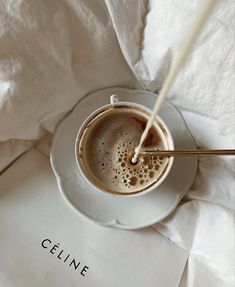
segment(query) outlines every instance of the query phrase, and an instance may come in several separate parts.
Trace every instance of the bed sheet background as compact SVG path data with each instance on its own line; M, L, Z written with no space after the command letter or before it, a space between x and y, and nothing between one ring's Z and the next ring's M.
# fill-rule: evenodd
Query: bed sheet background
M52 133L59 122L74 106L81 97L87 93L107 86L122 86L130 88L146 89L155 92L161 88L164 78L179 47L182 39L197 9L198 1L178 0L174 1L166 0L150 1L100 0L1 0L0 5L0 170L4 168L18 156L33 145L48 132ZM201 159L197 178L186 200L170 218L155 227L171 240L197 255L189 258L188 269L181 286L233 286L234 248L232 241L234 233L234 161L230 159L205 160ZM208 147L231 147L234 142L235 127L234 66L235 44L234 38L235 22L235 0L224 0L219 3L198 40L185 66L171 91L169 98L171 102L181 108L203 115L205 120L200 122L196 116L195 137L199 146ZM200 139L200 134L206 134L205 128L201 133L200 124L209 128L212 120L215 133L210 130L211 140ZM203 237L211 227L211 237L206 245Z

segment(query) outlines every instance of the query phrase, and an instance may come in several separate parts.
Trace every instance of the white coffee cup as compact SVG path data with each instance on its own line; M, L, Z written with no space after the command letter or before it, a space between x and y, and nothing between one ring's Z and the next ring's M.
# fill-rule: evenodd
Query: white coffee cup
M111 109L118 106L121 107L125 107L137 109L141 112L147 120L151 114L151 110L142 105L136 103L130 102L123 102L119 100L117 95L112 95L110 98L110 104L105 105L96 110L91 114L87 117L81 126L76 137L75 146L75 151L76 161L79 169L85 180L96 190L104 193L105 192L112 195L125 196L139 196L155 190L159 187L161 183L165 180L169 173L172 167L174 158L170 156L167 166L157 181L152 184L152 185L137 192L132 193L112 192L104 188L97 185L88 174L84 167L79 150L80 143L84 130L88 128L89 124L95 117L108 109ZM170 150L174 150L174 144L172 136L168 128L162 119L158 116L156 116L156 121L159 128L167 144L167 148Z

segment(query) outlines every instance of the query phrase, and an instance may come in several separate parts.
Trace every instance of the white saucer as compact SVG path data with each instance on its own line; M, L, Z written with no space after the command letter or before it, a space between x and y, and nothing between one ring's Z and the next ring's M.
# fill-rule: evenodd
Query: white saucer
M70 115L59 125L54 137L51 152L51 163L62 195L69 204L82 215L96 223L106 226L127 229L135 229L145 227L158 222L170 214L175 208L181 199L188 191L194 179L197 168L197 157L181 157L175 158L173 166L169 175L157 190L137 197L124 198L94 190L83 178L78 169L75 158L74 150L75 140L79 127L88 115L98 108L109 103L109 97L113 94L118 94L120 101L136 102L152 109L157 96L152 93L144 91L132 90L121 88L108 88L90 94L81 99ZM190 133L187 128L181 113L172 105L168 102L165 102L162 107L160 115L171 131L176 149L196 149L194 141Z

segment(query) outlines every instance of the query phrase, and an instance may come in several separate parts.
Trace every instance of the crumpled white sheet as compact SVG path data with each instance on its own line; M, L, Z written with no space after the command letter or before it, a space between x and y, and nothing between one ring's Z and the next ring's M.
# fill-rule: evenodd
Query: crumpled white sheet
M79 0L44 0L38 1L14 0L2 0L0 4L0 170L2 169L48 131L53 132L57 124L73 107L82 96L91 91L108 86L123 86L131 88L144 88L154 92L159 90L173 58L177 52L182 38L197 8L198 1L178 0L174 1L166 0L150 1L120 0L93 1ZM230 159L201 159L198 175L194 185L187 198L188 202L181 205L171 217L154 227L183 248L191 250L187 271L181 283L182 287L211 286L232 286L234 260L232 256L234 228L234 177L234 161ZM170 94L170 100L182 108L197 112L215 119L221 133L226 134L226 148L232 148L235 125L234 84L234 0L220 1L216 10L209 20L195 47ZM197 142L199 146L219 148L225 146L217 132L213 136L204 129L202 139ZM200 121L196 118L192 123L191 130L195 131L195 138L200 137ZM213 128L209 123L202 122L202 126Z
M189 192L174 212L166 219L160 223L155 225L154 228L189 253L188 263L181 281L180 287L194 287L198 286L203 287L233 287L235 283L235 274L234 270L235 256L235 180L235 157L199 157L199 169L194 183ZM194 137L198 146L202 148L228 148L232 146L233 142L232 138L220 135L214 120L189 112L183 112L184 117L190 130Z
M129 0L105 0L90 1L82 0L43 0L39 1L13 0L2 0L0 6L0 170L30 146L48 130L53 132L57 124L82 96L91 91L108 86L123 86L133 88L145 88L152 91L159 90L173 58L177 52L182 39L197 9L198 1L176 0L141 1ZM170 95L171 102L179 106L215 118L223 133L235 134L234 71L234 0L226 0L219 3L196 44Z

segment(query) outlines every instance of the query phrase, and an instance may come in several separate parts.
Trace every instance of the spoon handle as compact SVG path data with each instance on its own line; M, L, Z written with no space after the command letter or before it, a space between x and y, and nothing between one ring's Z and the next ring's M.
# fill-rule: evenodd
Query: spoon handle
M204 155L208 156L217 155L230 156L234 156L235 154L235 149L231 149L215 150L208 150L204 149L206 150L166 150L162 151L152 150L144 150L139 153L142 154L159 156L191 156Z

